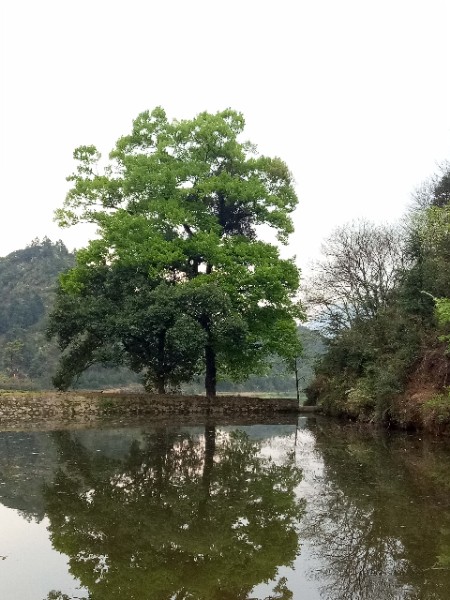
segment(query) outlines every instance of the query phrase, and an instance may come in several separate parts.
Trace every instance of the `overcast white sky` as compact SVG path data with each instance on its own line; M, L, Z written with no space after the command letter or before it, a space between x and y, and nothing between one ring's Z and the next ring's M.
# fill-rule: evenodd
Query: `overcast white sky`
M289 248L303 268L317 253L321 242L335 226L361 217L384 222L400 218L415 187L436 170L436 164L450 156L450 3L446 0L226 0L107 1L103 0L3 0L1 4L1 169L0 256L22 247L38 236L64 240L70 248L82 246L87 240L85 229L59 230L52 220L54 209L61 205L68 187L65 177L73 170L72 151L77 145L94 143L106 156L119 136L128 133L132 120L140 111L162 105L170 118L190 118L202 110L215 111L229 107L243 112L247 121L246 137L257 144L262 153L283 157L295 176L300 204L295 217L296 230Z

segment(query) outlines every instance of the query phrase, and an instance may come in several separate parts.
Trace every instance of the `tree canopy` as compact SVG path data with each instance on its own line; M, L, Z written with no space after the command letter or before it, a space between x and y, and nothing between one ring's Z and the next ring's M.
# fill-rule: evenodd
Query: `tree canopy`
M98 227L98 237L77 253L76 266L61 278L56 305L50 320L49 334L57 337L64 354L55 383L64 389L76 375L93 362L116 360L143 372L148 386L162 391L168 385L176 385L204 371L206 392L215 395L217 376L238 380L263 370L268 356L276 354L289 359L300 352L295 320L303 315L296 297L300 274L293 260L280 258L278 247L258 238L260 225L271 227L280 243L285 243L293 229L291 215L297 203L291 174L283 160L259 155L252 143L239 141L245 125L242 115L229 109L215 114L202 113L191 120L169 122L162 108L138 115L130 135L119 138L105 165L95 146L82 146L73 152L79 166L68 179L72 186L56 217L61 227L89 221Z

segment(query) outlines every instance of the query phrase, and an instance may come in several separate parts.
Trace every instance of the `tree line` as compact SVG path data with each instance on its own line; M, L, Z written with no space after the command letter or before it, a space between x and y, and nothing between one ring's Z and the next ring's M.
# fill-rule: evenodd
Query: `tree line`
M119 139L105 161L95 146L82 146L73 151L77 169L68 178L70 189L55 217L62 228L86 221L97 226L97 236L73 258L59 278L55 297L44 302L29 289L23 289L22 301L3 304L0 325L8 334L1 357L11 374L25 350L22 340L10 334L12 321L29 328L51 307L46 336L59 346L53 383L60 390L75 385L80 376L102 366L126 369L142 379L147 390L162 393L197 383L201 377L207 395L214 398L220 381L235 385L252 378L266 377L273 364L278 372L293 371L302 349L297 326L306 316L299 298L300 274L294 259L282 259L278 245L262 239L270 229L280 244L286 244L293 231L292 214L298 204L291 172L282 160L261 155L254 144L243 140L244 116L230 109L213 114L204 112L191 119L171 122L162 108L141 113L133 122L132 131ZM448 164L416 193L414 204L403 226L377 225L362 221L338 228L324 245L324 258L316 264L313 276L302 286L304 301L321 334L328 337L327 350L317 367L315 381L309 386L309 402L320 402L327 410L371 419L398 420L394 402L416 379L435 392L427 405L431 418L450 419L449 401L445 391L450 371L446 354L450 323L449 232L450 169Z
M447 389L450 373L448 350L450 314L450 164L443 165L440 173L425 183L415 194L411 208L401 225L376 225L362 221L338 228L324 244L322 260L318 261L305 289L305 301L319 326L328 339L326 352L316 369L316 378L308 388L309 402L320 402L328 411L373 420L403 422L406 426L429 420L440 426L450 423L450 400Z
M57 369L61 353L54 340L45 339L49 313L54 305L55 294L59 275L75 265L75 256L61 241L53 242L47 238L41 240L36 238L25 248L16 250L0 260L0 389L47 389L53 385L51 379ZM295 394L295 376L286 366L284 360L269 356L266 374L252 376L240 383L224 380L218 381L218 391L232 393L263 392ZM110 388L129 389L141 389L142 375L133 372L124 365L119 366L105 362L92 365L71 383L73 387L85 389L106 389ZM298 334L301 338L303 349L297 366L302 389L308 384L313 375L313 365L316 355L324 350L322 337L314 332L299 325ZM201 376L183 384L181 390L186 393L201 393L203 388ZM38 311L33 308L37 305L43 308Z

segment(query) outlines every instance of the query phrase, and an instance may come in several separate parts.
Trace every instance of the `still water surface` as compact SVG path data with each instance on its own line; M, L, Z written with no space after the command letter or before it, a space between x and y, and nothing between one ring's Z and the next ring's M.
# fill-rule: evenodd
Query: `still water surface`
M295 424L207 425L186 426L182 424L142 422L99 429L0 433L0 599L5 600L260 600L264 599L347 600L450 600L450 443L406 434L385 434L319 419L302 419Z

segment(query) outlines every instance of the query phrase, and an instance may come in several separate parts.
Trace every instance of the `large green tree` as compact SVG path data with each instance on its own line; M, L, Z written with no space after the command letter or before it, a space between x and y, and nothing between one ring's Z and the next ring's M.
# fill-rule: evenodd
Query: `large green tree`
M99 151L93 146L82 146L73 153L79 168L68 178L72 185L64 205L56 214L60 226L69 226L81 222L95 223L99 236L77 255L77 266L61 279L57 303L51 319L50 334L56 335L65 354L56 384L66 388L71 378L93 361L98 360L106 346L116 346L115 357L124 357L135 370L143 369L160 391L171 381L174 360L167 358L173 350L175 340L177 363L183 365L177 381L192 378L202 364L207 395L214 396L218 374L237 380L262 371L269 355L291 358L300 352L295 320L303 315L295 297L299 282L299 272L293 260L281 259L277 245L258 239L261 226L271 227L280 243L286 243L293 228L290 216L297 203L291 175L283 160L258 155L252 143L239 141L245 124L242 115L229 109L215 114L202 113L191 120L169 122L164 111L159 108L137 116L130 135L120 138L103 168ZM95 283L97 273L103 273L104 283L116 278L116 286ZM125 269L128 273L125 284L117 275ZM201 340L201 347L192 347L192 337ZM96 305L98 318L92 318L90 307ZM138 275L133 285L133 269Z

